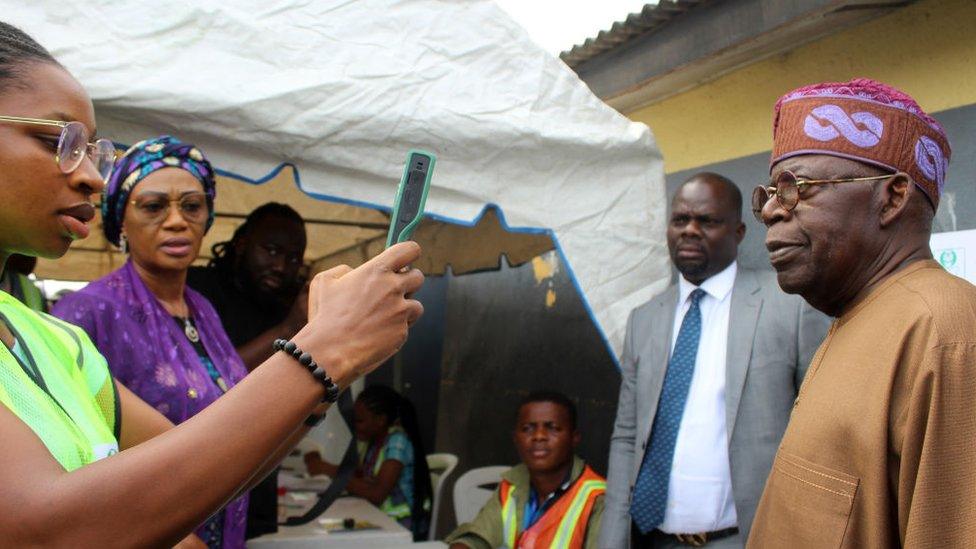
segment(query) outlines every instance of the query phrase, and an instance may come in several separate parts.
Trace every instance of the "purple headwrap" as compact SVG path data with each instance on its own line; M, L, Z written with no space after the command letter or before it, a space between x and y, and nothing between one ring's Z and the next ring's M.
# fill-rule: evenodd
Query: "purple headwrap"
M151 139L142 141L130 147L117 162L105 190L101 204L104 233L107 241L119 246L122 223L130 194L137 183L155 171L164 168L178 168L186 170L200 181L204 189L209 211L206 229L209 230L214 220L215 176L213 167L200 150L194 146L169 135L165 135Z

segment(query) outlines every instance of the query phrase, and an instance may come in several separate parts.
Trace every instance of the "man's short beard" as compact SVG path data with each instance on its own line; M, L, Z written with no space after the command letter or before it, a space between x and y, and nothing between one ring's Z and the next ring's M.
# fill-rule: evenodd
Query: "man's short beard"
M684 264L675 263L675 267L685 278L696 277L708 271L709 264L706 262L700 262L702 263Z

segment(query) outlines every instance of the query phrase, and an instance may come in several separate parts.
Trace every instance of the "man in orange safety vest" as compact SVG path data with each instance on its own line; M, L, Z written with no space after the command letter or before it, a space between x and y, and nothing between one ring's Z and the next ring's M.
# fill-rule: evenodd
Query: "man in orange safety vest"
M564 395L553 392L534 392L520 403L513 439L522 462L503 474L498 488L473 521L460 526L446 538L452 549L485 549L499 547L526 549L558 548L589 549L596 547L605 490L605 480L573 453L581 438L577 429L575 405Z

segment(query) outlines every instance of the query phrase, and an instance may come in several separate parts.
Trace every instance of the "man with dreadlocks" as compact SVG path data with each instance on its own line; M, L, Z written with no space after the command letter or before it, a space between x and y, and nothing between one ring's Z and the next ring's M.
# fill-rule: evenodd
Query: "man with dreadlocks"
M206 267L194 267L189 270L187 283L211 301L218 313L230 338L249 369L255 367L272 354L271 345L275 338L288 338L307 322L306 299L295 299L305 290L302 270L306 241L304 222L298 213L287 205L270 201L254 210L236 230L230 240L213 245L213 258Z
M302 271L306 240L304 221L296 211L287 205L269 202L254 210L236 230L230 241L213 245L213 258L207 266L189 268L187 284L202 294L213 304L230 338L248 369L256 368L272 354L272 342L278 338L291 338L307 321L307 291ZM277 531L277 470L250 491L246 537L251 538Z

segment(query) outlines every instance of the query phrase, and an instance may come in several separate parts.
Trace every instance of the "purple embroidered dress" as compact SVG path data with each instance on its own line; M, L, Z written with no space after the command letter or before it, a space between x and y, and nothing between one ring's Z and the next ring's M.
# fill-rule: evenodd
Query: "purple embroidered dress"
M223 394L184 332L144 284L129 261L121 268L60 300L53 310L53 314L84 329L106 359L113 374L120 382L176 424L185 421L219 398ZM212 363L228 387L232 387L247 374L245 366L228 338L212 305L196 291L186 287L185 298L201 341ZM248 497L244 495L228 504L222 512L208 520L197 532L206 542L213 538L213 528L222 522L223 528L218 534L224 548L243 548ZM213 433L213 438L217 444L223 433Z

